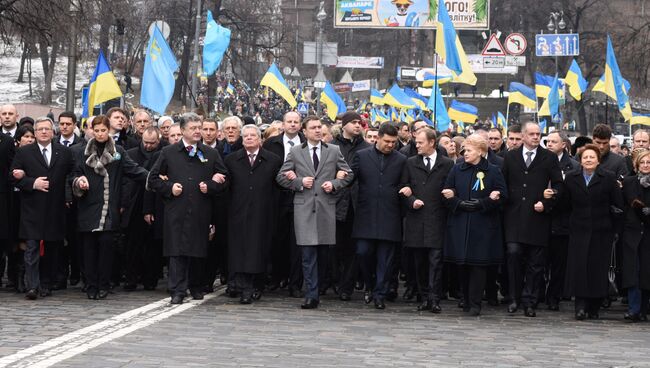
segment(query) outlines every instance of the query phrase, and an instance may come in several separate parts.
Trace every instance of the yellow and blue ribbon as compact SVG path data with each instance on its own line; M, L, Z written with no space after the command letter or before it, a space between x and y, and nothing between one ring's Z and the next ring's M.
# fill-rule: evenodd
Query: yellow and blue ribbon
M478 191L480 187L480 190L484 190L485 188L483 180L485 176L486 175L482 172L478 172L476 175L477 179L472 188L473 191Z

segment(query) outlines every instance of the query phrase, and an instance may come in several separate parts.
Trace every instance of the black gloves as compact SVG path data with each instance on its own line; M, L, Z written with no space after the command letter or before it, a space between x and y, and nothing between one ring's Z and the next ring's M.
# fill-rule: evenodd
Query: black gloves
M459 207L462 211L469 212L475 212L479 211L483 209L483 207L481 203L478 199L473 199L469 200L464 200L459 203Z
M619 215L623 214L624 211L621 209L613 205L611 206L610 207L610 213L614 215Z
M650 216L650 207L643 207L641 210L642 214L645 216Z

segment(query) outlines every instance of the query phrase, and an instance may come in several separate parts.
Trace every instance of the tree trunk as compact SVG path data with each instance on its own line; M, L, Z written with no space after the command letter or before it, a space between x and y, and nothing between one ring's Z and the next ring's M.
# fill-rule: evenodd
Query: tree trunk
M59 48L59 41L53 41L52 50L49 61L48 72L45 76L44 88L41 100L41 104L50 104L52 101L52 88L51 88L53 77L55 70L55 66L58 54Z
M177 100L181 101L184 105L187 104L187 86L186 88L187 79L189 75L190 47L192 43L191 38L194 27L193 28L194 19L192 10L194 1L189 1L190 5L188 11L189 22L187 22L187 27L184 34L187 35L186 41L184 42L181 63L179 70L179 75L175 87L174 95Z
M20 69L19 72L18 77L16 81L18 83L23 83L24 81L24 72L25 64L27 56L27 47L28 47L26 43L23 44L23 49L21 55Z
M48 74L49 63L48 42L43 38L42 38L38 45L39 45L39 54L41 61L44 75Z

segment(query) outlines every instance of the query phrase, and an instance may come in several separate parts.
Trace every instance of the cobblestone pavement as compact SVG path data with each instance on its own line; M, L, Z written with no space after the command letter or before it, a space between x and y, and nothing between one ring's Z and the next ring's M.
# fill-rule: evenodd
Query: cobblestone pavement
M481 317L466 317L453 301L444 301L442 315L415 311L416 303L388 303L386 310L380 311L362 302L362 294L356 293L352 302L340 302L331 293L323 297L321 306L316 310L304 311L299 308L301 300L285 297L283 292L268 293L257 303L245 306L216 292L202 303L165 318L155 318L137 328L127 328L123 335L108 341L95 340L96 347L80 350L61 348L51 354L61 360L55 367L161 367L224 366L315 367L469 366L511 367L528 366L551 367L650 367L650 323L623 323L624 307L616 303L608 310L601 313L601 320L577 322L572 318L572 303L563 303L561 312L538 311L538 318L526 318L523 314L507 315L504 307L485 307ZM76 288L58 292L52 297L30 302L15 294L0 291L0 359L12 356L66 334L79 341L97 338L79 330L132 310L154 304L167 296L161 291L117 292L104 301L89 301ZM49 366L29 363L29 359L14 362L15 366ZM160 302L157 313L172 310L169 304ZM121 326L132 324L127 319Z

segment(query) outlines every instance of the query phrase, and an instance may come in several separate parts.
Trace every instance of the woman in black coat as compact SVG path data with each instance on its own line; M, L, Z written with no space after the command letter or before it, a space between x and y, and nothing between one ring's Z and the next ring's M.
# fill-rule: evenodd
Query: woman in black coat
M505 180L498 167L489 163L483 156L487 153L488 144L484 137L473 135L465 139L464 162L455 165L449 174L442 193L450 212L447 223L445 247L443 252L445 261L460 265L460 277L464 300L464 310L475 316L479 315L481 310L481 301L485 285L488 266L501 264L503 257L503 242L499 212L498 208L507 195Z
M625 220L621 246L622 244L622 287L627 288L628 300L628 311L624 318L635 322L647 319L648 303L650 296L650 150L644 150L637 155L633 162L636 175L626 177L624 181L623 192L625 207Z
M84 268L87 281L87 295L89 299L104 299L108 294L112 263L113 241L115 232L119 230L120 224L120 213L119 208L122 183L122 176L124 175L144 185L148 172L131 160L122 147L116 145L109 135L110 124L108 118L103 115L96 116L92 123L94 138L89 140L84 150L76 151L75 164L72 174L72 187L74 195L78 198L78 230L82 233L84 252Z
M571 208L569 227L570 231L565 288L565 296L575 296L575 316L578 321L587 318L597 319L600 306L603 298L607 297L609 288L608 273L611 257L611 253L616 231L615 218L622 211L623 203L620 187L616 180L615 174L599 167L600 159L600 152L596 145L588 144L580 155L581 169L567 174L565 179L566 201Z

